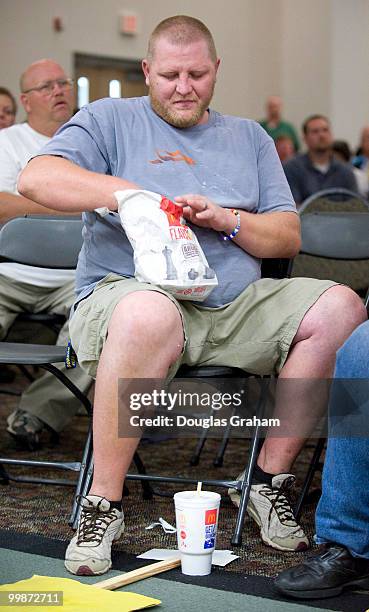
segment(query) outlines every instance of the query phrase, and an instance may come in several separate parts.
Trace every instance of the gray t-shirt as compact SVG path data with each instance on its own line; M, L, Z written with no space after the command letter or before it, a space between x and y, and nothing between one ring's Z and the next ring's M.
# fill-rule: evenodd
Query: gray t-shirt
M255 121L222 115L210 109L208 123L184 129L178 129L168 124L153 111L148 97L125 99L103 99L83 107L69 122L65 124L40 153L61 156L89 170L124 178L135 183L144 189L156 192L172 199L178 195L192 193L205 195L220 206L240 209L257 214L284 211L295 211L294 202L272 140ZM76 287L80 299L89 293L96 282L111 272L127 276L134 276L133 253L117 214L112 213L102 218L95 212L84 213L84 244L78 261ZM249 284L260 278L260 260L253 257L231 241L224 241L218 232L192 225L211 268L215 269L219 283L203 305L217 307L233 301Z

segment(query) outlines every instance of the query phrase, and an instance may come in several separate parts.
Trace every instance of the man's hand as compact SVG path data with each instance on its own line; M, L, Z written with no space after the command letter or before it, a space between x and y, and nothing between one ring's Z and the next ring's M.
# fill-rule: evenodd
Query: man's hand
M216 231L224 232L228 234L233 231L237 224L237 219L230 209L221 207L213 202L205 196L194 194L186 194L175 198L176 203L183 206L183 216L192 223L201 227L211 228Z

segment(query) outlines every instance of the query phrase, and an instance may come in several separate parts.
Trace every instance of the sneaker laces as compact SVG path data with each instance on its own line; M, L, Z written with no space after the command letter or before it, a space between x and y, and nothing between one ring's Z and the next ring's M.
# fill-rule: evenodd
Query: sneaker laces
M105 533L111 522L117 518L117 516L113 509L106 511L100 509L100 505L104 498L101 499L95 507L88 498L80 495L77 503L82 506L82 510L78 530L77 544L88 543L94 542L98 545L100 544ZM83 505L82 500L88 501L88 506Z
M269 523L274 509L279 520L285 526L298 526L292 510L290 502L286 494L293 484L294 480L294 477L288 477L279 488L274 488L269 485L265 484L260 491L260 494L265 496L270 501L271 505L269 513Z

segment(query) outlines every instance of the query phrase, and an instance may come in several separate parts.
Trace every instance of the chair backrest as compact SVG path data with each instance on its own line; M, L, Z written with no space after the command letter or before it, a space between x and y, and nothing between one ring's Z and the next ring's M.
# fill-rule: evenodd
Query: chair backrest
M316 192L306 199L299 208L299 214L310 213L319 211L324 212L369 212L369 202L359 194L344 188L331 188Z
M311 255L317 257L321 257L333 259L352 260L364 260L369 259L369 211L367 212L315 212L302 215L301 220L302 245L300 253Z
M77 217L35 217L21 217L10 220L0 228L0 262L13 262L33 266L57 269L74 269L77 264L78 257L82 244L82 230L83 224L81 218Z
M294 261L292 276L301 276L332 280L349 285L355 290L364 295L369 283L369 202L356 193L345 189L332 189L317 192L303 202L299 210L301 224L302 246L299 254Z

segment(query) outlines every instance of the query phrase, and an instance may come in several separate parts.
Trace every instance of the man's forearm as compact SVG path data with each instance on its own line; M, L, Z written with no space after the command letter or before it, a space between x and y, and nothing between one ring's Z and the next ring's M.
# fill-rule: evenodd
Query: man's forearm
M300 222L297 214L289 211L258 214L250 213L239 209L240 221L240 228L236 235L232 236L233 242L237 244L251 255L259 258L292 257L297 254L301 246L300 227ZM233 233L237 225L237 218L231 208L221 207L205 196L198 194L187 194L175 197L175 202L183 206L184 216L197 226L210 228L229 236Z
M298 216L292 212L254 214L241 211L241 223L240 230L234 240L239 246L252 255L259 258L278 257L293 257L299 252L301 244L300 229L300 224Z
M43 206L47 206L51 209L70 213L75 212L91 211L100 207L106 207L112 210L117 210L117 203L113 195L114 191L139 187L135 184L120 178L97 173L84 169L65 159L54 156L40 156L31 160L21 174L18 183L18 189L21 194Z
M13 218L26 215L55 215L56 211L52 209L42 206L31 200L22 196L5 192L0 192L0 224L3 224ZM60 214L72 214L63 212Z

